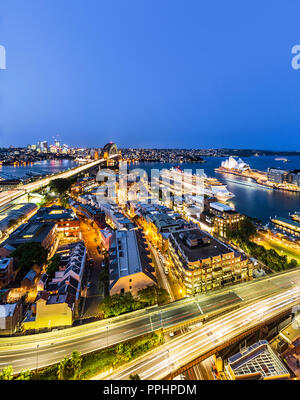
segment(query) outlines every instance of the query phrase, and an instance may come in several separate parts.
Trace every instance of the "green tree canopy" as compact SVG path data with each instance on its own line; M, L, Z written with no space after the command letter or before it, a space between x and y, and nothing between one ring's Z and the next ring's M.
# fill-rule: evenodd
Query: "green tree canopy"
M140 302L145 303L146 303L146 306L149 306L157 304L162 304L166 303L170 300L168 292L163 288L161 288L155 285L150 285L138 291L138 298Z
M81 353L77 351L73 351L70 358L66 357L64 357L58 365L57 374L59 380L69 380L76 379L78 378L81 367L82 361Z
M47 259L48 252L40 243L36 242L29 242L21 245L14 251L12 252L11 257L17 258L19 266L23 269L28 271L34 264L41 266L46 263Z
M0 380L12 380L13 378L13 367L11 366L6 366L8 367L4 368L0 374Z
M132 380L141 380L140 376L137 374L130 374L129 379Z
M70 178L66 178L68 179L62 178L60 178L52 180L49 185L51 191L54 191L57 195L61 196L67 192L70 188L73 183L75 182L76 178L74 177Z
M31 380L33 375L32 372L33 371L27 370L22 370L20 374L16 379L17 380Z
M55 273L59 267L61 258L59 254L55 254L51 259L49 263L46 271L49 277L49 278L54 277Z
M103 302L100 309L103 313L105 318L119 315L124 313L133 311L157 304L166 304L169 300L169 296L166 290L155 285L150 285L145 288L138 291L138 295L135 297L133 297L131 292L127 292L106 297Z

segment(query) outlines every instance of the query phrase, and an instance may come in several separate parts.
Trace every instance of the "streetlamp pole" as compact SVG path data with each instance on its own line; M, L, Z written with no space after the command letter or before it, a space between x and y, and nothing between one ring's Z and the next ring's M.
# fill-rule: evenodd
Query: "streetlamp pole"
M108 346L108 334L109 326L108 325L106 326L107 332L107 348Z
M38 370L38 354L39 344L37 344L37 348L36 359L36 374Z
M163 324L162 315L162 311L160 311L161 327L162 330L163 328Z

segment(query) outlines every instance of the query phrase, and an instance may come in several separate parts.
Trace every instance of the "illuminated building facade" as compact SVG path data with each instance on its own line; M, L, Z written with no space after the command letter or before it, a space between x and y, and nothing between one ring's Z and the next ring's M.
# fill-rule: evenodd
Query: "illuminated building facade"
M56 223L56 229L57 233L61 233L66 236L71 237L80 237L80 221L72 211L63 208L58 206L53 206L51 207L40 208L33 218L31 218L29 222L52 222Z
M245 256L200 230L196 228L180 231L171 233L169 240L169 254L175 267L179 273L185 286L188 295L222 287L226 285L238 282L246 281L252 278L252 263Z
M109 289L110 295L123 293L130 291L134 297L136 296L139 290L157 283L154 267L151 264L152 261L147 246L146 242L141 230L133 230L129 231L115 231L115 240L110 249L109 282Z
M86 261L86 249L82 241L77 243L70 245L68 251L60 258L64 260L64 266L60 267L59 271L56 271L53 280L48 283L44 280L43 285L46 289L38 293L35 303L27 313L22 325L24 330L36 330L48 328L63 327L71 326L74 317L78 316L78 308L81 290L81 284Z
M245 217L232 209L231 207L222 203L214 202L210 204L210 213L213 217L212 216L213 223L214 229L213 227L214 232L223 237L226 236L226 231L234 232L238 230L240 223Z
M7 243L15 248L22 244L32 242L36 242L40 243L43 247L47 249L51 249L52 245L54 244L56 233L56 224L54 223L33 222L31 223L22 224L16 231L14 231L11 235L7 241Z
M276 227L277 228L295 236L300 237L300 222L295 221L280 217L279 217L272 219L272 221Z

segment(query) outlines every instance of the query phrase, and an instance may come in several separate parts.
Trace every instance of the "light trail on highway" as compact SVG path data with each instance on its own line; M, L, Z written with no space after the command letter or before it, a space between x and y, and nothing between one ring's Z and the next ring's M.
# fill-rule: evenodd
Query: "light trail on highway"
M294 289L299 295L300 279L300 271L299 269L248 282L213 292L200 294L194 298L187 298L159 307L155 306L147 309L137 311L112 318L53 332L5 338L0 338L0 370L11 364L16 373L23 369L35 369L38 352L38 366L42 367L59 362L66 355L70 355L73 350L79 350L82 354L95 351L147 333L162 329L170 329L177 326L182 326L192 320L200 321L207 317L216 318L230 307L240 308L249 302L254 302L262 301L264 297L273 297ZM212 326L206 321L202 327ZM223 320L228 317L224 314Z
M33 190L41 188L48 185L52 180L60 178L68 178L72 176L82 172L88 169L92 168L100 163L106 161L103 157L102 159L90 162L81 166L73 168L72 170L62 172L49 177L43 178L31 183L26 184L20 187L13 190L1 192L0 195L0 206L2 206ZM109 155L109 159L120 156L118 154Z
M105 379L113 380L128 379L130 374L138 374L143 379L150 379L155 380L164 378L169 373L186 364L202 354L204 354L213 349L222 342L224 343L247 330L285 310L298 302L298 288L293 288L275 296L262 300L231 313L214 321L206 323L195 331L187 333L176 339L172 342L165 344L149 355L146 355L141 359L131 363L130 366L124 367L120 372L112 374Z

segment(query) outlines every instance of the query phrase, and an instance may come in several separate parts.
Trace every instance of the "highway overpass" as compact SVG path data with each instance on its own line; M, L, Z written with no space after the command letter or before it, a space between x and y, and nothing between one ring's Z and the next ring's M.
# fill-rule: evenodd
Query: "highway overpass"
M187 298L159 307L153 307L113 318L53 332L18 337L0 338L0 369L11 364L16 372L27 368L32 369L56 363L74 350L86 353L101 349L141 335L147 333L160 330L169 331L194 324L192 331L186 334L173 339L170 343L146 355L147 363L138 361L134 362L132 372L128 373L130 366L125 366L120 373L112 375L112 379L128 379L129 374L133 372L141 374L142 379L160 379L166 375L166 367L170 366L170 373L205 352L218 345L221 338L226 340L248 329L271 316L278 314L292 306L298 300L300 288L300 268L238 285L210 293L199 295L193 298ZM156 364L158 368L151 368Z
M203 326L180 336L174 339L139 359L125 366L107 377L106 379L117 380L128 379L130 374L138 374L143 379L166 379L174 377L188 368L194 360L200 361L215 353L216 350L226 347L227 343L232 341L237 337L242 337L248 332L252 332L257 325L261 326L268 320L286 311L290 311L292 306L298 303L299 299L299 288L292 288L281 293L251 303L216 319L210 322L206 322Z

